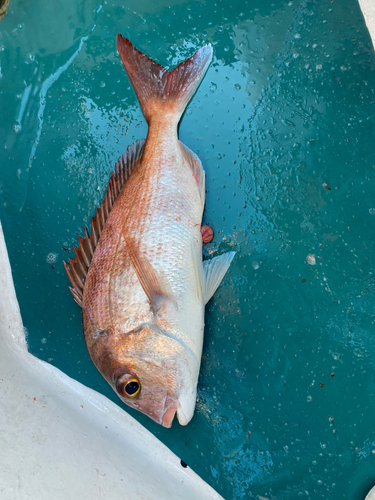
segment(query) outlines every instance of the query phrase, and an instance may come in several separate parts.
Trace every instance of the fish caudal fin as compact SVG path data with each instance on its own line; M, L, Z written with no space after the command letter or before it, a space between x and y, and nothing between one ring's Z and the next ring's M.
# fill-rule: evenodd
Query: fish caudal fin
M140 102L143 112L148 123L154 114L160 112L161 106L165 111L166 107L175 114L178 121L199 85L211 61L213 52L210 44L199 49L192 57L181 63L171 73L166 69L135 48L129 40L118 34L117 41L118 50L123 64Z

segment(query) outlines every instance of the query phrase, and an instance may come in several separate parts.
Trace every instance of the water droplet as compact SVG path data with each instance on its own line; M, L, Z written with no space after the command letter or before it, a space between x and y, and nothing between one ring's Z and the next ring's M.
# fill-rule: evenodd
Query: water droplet
M42 338L41 341L42 345L43 344L47 343L47 339L46 338Z
M210 91L213 92L217 89L217 85L213 83L212 83L209 88Z
M308 254L306 258L306 262L310 265L316 265L316 261L315 256L314 254Z
M259 267L259 263L255 261L253 263L252 261L252 266L256 271Z
M58 254L54 253L50 252L52 253L47 254L46 259L47 263L51 264L57 262L58 258Z
M369 214L374 215L375 215L375 208L370 208L369 210Z
M234 86L236 90L240 90L241 89L241 85L237 83L234 85Z
M105 87L105 82L100 82L100 86L103 87Z

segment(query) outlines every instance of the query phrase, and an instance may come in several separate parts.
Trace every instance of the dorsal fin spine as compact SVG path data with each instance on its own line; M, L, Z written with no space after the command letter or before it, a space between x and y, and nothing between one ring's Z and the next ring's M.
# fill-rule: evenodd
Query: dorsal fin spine
M63 264L66 271L69 279L73 287L75 286L75 282L71 272L71 268L64 260ZM69 263L73 261L71 260L70 260Z
M106 219L105 215L104 210L99 210L98 208L97 212L98 211L100 223L100 233L101 233L104 227Z
M85 262L85 260L83 256L84 252L83 253L82 247L79 246L78 248L74 246L73 247L75 253L78 257L77 259L77 263L81 271L83 276L85 276L87 275L88 267Z
M109 196L108 194L105 198L106 214L106 218L108 218L111 208L112 204L111 206ZM107 191L108 193L108 190Z
M121 172L120 166L120 162L117 162L115 166L115 174L117 178L121 179L121 180L123 184L122 170ZM112 176L111 177L112 179Z
M103 210L102 210L98 207L96 210L96 219L98 234L98 242L102 230L104 226L102 218Z
M75 262L70 267L71 272L74 279L74 282L77 283L77 284L82 291L83 291L84 287L84 284L81 279L77 271L76 267ZM76 260L75 258L74 260Z
M70 290L73 295L74 299L78 305L80 305L82 308L82 294L79 294L74 288L70 287L69 288Z
M84 229L85 233L84 240L87 244L87 246L89 250L91 258L90 261L90 263L93 256L94 250L94 249L91 244L91 241L88 232L87 226L85 224Z
M95 217L96 226L97 234L96 232L97 238L98 242L99 241L100 235L103 227L102 226L102 221L101 216L102 212L103 211L98 208L96 210L96 219Z
M96 248L99 238L97 234L96 218L94 215L91 220L91 240L93 245L94 243L94 247Z
M80 235L78 239L79 241L79 247L81 248L82 252L82 256L87 268L89 268L91 261L91 256L88 255L88 251L86 243L84 239L83 239Z
M87 227L84 225L84 237L78 237L79 247L73 246L75 254L74 259L70 259L68 264L64 262L64 266L72 287L69 287L77 304L82 307L83 291L86 278L93 256L101 234L118 195L126 181L140 160L143 153L144 145L145 141L143 140L132 144L115 164L115 168L110 177L107 190L99 208L96 209L96 214L91 220L91 231L89 236Z
M105 192L105 196L103 204L103 216L106 221L107 219L109 214L108 211L107 200L106 202L107 198L106 194Z
M113 201L115 196L114 195L113 179L111 178L108 186L109 198L111 206L113 205Z

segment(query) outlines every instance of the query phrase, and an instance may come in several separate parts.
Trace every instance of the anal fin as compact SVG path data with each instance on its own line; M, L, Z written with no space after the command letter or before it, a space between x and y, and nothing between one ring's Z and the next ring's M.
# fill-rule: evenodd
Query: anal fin
M221 255L209 260L204 261L203 264L204 281L202 286L203 290L203 299L205 304L209 301L217 289L226 273L235 254L236 253L232 251Z

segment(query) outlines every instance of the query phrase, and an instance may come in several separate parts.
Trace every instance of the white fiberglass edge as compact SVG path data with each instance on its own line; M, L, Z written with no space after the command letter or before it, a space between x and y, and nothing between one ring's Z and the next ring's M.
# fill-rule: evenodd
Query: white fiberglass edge
M180 459L122 409L103 396L68 377L59 370L28 353L19 308L14 289L3 233L0 224L0 479L0 499L5 500L67 500L71 499L150 500L185 499L218 500L222 498L190 469L181 467Z
M375 47L375 1L373 0L359 0L359 4L363 14L368 29L373 43L374 49Z

